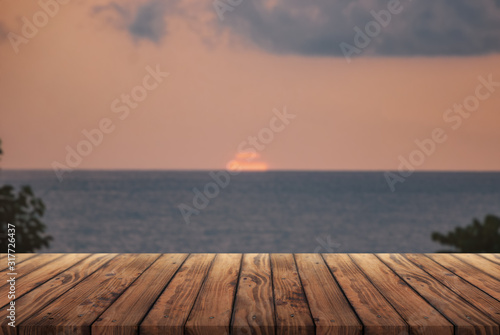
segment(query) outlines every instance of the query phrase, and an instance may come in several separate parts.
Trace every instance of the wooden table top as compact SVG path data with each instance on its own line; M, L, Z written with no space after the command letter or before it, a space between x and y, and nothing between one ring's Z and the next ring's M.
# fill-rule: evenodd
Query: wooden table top
M7 254L0 254L0 264L3 284L0 297L0 334L214 334L395 334L499 334L500 316L500 254L18 254L15 260L15 300L9 298L11 270L7 267ZM11 301L15 301L15 327L9 326L9 306Z

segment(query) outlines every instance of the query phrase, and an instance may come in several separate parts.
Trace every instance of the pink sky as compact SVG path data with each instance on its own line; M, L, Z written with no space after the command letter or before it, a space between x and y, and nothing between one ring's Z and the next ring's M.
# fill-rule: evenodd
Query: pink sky
M177 14L168 17L168 35L159 42L132 38L108 12L92 14L92 7L107 1L76 1L59 7L59 11L27 44L20 44L17 55L8 39L0 40L0 135L5 153L0 166L5 169L52 169L54 161L66 165L67 146L75 149L85 137L81 131L97 128L103 119L110 119L112 130L74 167L80 169L223 169L238 153L238 146L249 137L258 135L284 107L295 117L260 150L259 164L263 163L271 169L382 170L397 170L400 154L407 159L417 147L415 140L429 139L434 128L442 128L448 139L436 145L435 149L417 169L428 170L500 170L500 85L481 102L479 108L454 129L455 122L447 122L442 118L446 111L475 93L479 76L500 82L500 55L458 57L358 57L349 64L341 57L319 57L270 53L235 36L216 32L204 23L215 20L215 13L199 10L194 21ZM144 76L157 67L168 74L127 116L113 111L112 102L143 83ZM2 0L0 4L0 19L4 32L21 33L21 17L31 18L41 9L36 2L20 4L11 0ZM195 8L196 2L187 1L185 6ZM151 77L147 82L151 87L155 81Z

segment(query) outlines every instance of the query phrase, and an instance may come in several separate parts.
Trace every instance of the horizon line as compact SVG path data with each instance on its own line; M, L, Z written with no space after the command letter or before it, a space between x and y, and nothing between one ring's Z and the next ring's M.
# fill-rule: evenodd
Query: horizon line
M194 168L178 169L168 169L148 168L144 169L124 168L88 168L86 169L75 169L67 172L69 173L74 172L110 172L114 171L121 172L134 172L132 171L140 172L193 172L216 171L226 171L230 173L226 168L202 168L198 169ZM382 172L380 173L389 172L399 172L398 170L390 169L386 170L378 169L295 169L270 169L263 171L252 171L248 170L238 172L241 173L255 173L278 172ZM500 170L462 170L458 169L454 170L438 169L420 169L412 171L415 173L419 172L430 173L428 172L438 173L500 173ZM53 169L33 168L0 168L0 173L3 171L53 171Z

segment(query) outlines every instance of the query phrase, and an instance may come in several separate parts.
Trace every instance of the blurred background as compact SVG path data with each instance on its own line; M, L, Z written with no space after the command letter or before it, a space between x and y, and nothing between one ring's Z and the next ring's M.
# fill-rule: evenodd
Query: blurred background
M7 223L16 224L19 251L62 252L433 252L438 251L499 252L500 248L500 131L500 0L379 1L373 0L304 2L299 0L131 1L94 0L90 1L44 0L25 2L0 0L0 128L1 148L0 193L1 247L6 250Z

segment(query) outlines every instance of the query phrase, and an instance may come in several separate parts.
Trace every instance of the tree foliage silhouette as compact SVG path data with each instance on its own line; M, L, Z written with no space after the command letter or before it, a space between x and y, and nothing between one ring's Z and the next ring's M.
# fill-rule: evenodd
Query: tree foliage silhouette
M0 237L0 252L6 253L8 248L8 238L11 238L7 234L7 228L9 223L15 226L15 248L10 247L17 253L32 252L43 247L48 247L52 237L48 235L44 234L46 227L42 222L41 219L45 211L45 206L42 200L35 196L30 186L23 185L17 193L13 186L9 185L0 186ZM3 154L0 141L0 156Z
M500 218L492 215L487 215L484 220L484 224L475 219L474 219L472 224L463 228L459 227L445 235L438 232L432 232L432 240L440 243L444 245L449 245L454 246L456 250L441 250L438 252L453 252L476 253L496 253L500 252Z

